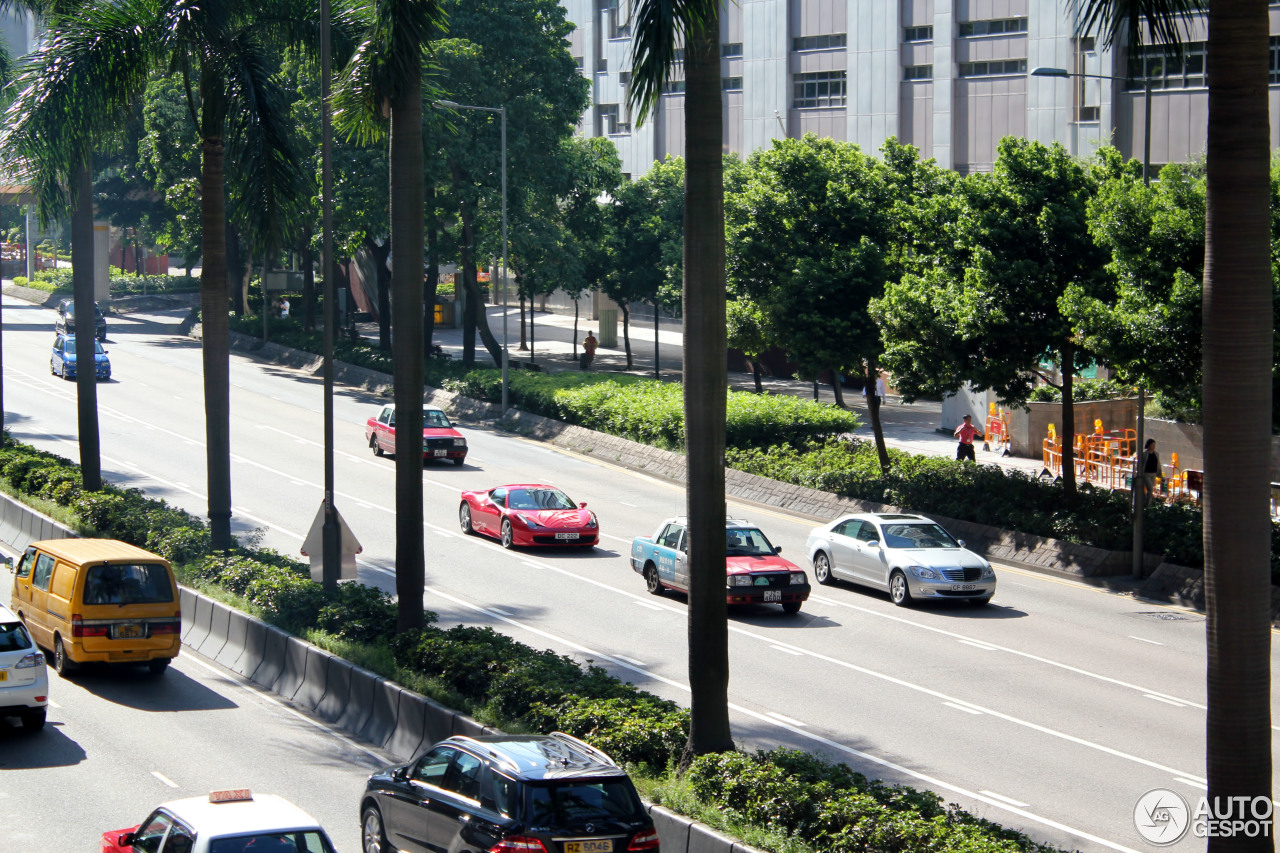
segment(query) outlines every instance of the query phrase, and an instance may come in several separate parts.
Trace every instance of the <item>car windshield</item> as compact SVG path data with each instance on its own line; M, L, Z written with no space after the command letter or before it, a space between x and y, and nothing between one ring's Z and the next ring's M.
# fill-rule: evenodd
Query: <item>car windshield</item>
M424 409L423 414L423 422L424 428L450 428L452 425L446 415L440 410L428 409Z
M896 523L884 525L885 547L913 549L924 548L960 548L959 543L939 525L931 523Z
M76 351L75 339L70 337L66 338L65 352L68 354L74 355ZM100 342L95 341L94 346L95 354L106 354Z
M166 570L162 564L100 564L89 568L85 583L84 600L86 604L112 604L159 603L172 601L173 597Z
M558 489L548 488L520 488L511 490L508 497L508 508L522 510L562 510L575 509L576 505L567 495Z
M20 651L30 649L32 645L30 637L24 625L19 621L0 623L0 652Z
M726 531L726 553L730 556L769 556L775 553L773 546L760 530L752 528L734 528Z
M333 853L333 849L326 835L318 830L307 830L212 839L209 846L209 853Z
M529 785L529 813L533 824L552 825L576 824L583 821L609 819L631 820L644 817L643 807L633 789L625 780L613 780L565 782L549 785Z

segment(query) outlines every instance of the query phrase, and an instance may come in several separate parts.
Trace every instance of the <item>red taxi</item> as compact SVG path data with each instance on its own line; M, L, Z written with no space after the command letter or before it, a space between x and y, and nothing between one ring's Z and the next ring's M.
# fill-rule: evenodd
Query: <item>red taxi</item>
M468 451L467 441L453 425L445 413L436 406L423 405L423 460L449 460L458 466L463 465ZM365 430L366 441L375 455L395 454L395 405L385 405L377 416L368 419Z

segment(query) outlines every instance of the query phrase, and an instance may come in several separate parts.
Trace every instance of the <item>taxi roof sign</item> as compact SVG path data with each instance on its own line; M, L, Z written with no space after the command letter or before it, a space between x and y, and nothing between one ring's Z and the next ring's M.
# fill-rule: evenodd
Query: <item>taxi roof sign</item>
M213 791L209 793L208 798L210 803L222 803L252 801L253 797L250 789L228 789L230 790Z

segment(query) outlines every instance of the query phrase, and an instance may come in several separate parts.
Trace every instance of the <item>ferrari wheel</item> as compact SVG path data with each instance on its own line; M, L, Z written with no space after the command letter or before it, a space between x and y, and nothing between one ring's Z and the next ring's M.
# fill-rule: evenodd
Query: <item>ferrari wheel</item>
M472 523L471 512L469 504L464 501L460 506L459 513L459 521L461 530L464 535L472 535L475 531Z
M501 528L501 543L503 548L510 549L514 546L514 534L512 525L509 519L504 519Z

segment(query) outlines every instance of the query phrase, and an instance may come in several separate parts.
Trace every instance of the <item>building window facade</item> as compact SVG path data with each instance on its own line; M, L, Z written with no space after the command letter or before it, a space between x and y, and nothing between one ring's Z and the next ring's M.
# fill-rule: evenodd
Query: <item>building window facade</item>
M738 58L743 56L743 43L723 43L721 46L721 54L722 58Z
M1152 89L1172 89L1199 88L1207 85L1206 64L1207 42L1192 42L1184 44L1181 58L1164 45L1140 45L1130 56L1127 86L1130 91L1143 90L1149 80Z
M1010 18L961 22L959 26L959 37L971 37L997 35L1015 33L1026 33L1028 29L1028 20L1024 17Z
M685 80L676 80L664 82L663 91L663 95L681 94L685 93Z
M742 91L743 87L743 78L740 76L722 78L722 91L729 92L738 91Z
M820 71L795 74L793 78L793 109L839 107L846 105L846 71Z
M597 106L596 123L596 136L630 133L630 126L620 121L619 104L601 104Z
M1006 60L983 61L960 63L958 68L959 76L963 78L972 77L980 77L1003 76L1027 72L1027 59L1011 59Z
M619 7L622 0L598 0L598 8L603 18L604 30L609 40L630 38L631 33L630 22Z
M1269 82L1272 84L1280 83L1280 36L1271 36L1269 42Z
M904 28L903 42L927 42L933 40L933 27L931 26L917 26Z
M793 51L798 52L847 47L847 33L833 34L797 37L793 38Z
M926 65L908 66L904 68L904 79L908 81L924 81L931 80L933 76L933 65Z

